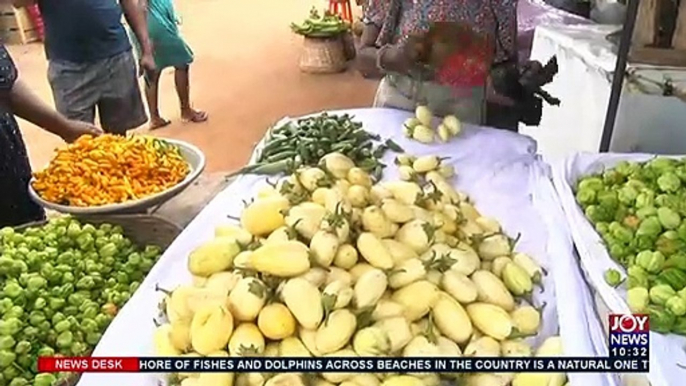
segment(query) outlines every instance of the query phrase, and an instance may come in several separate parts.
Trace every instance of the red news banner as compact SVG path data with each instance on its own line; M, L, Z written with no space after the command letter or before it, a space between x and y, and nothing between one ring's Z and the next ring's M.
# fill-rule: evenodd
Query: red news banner
M644 356L624 355L620 357L485 357L396 357L344 357L340 358L328 357L309 358L219 357L184 358L178 357L162 358L158 357L142 358L64 358L38 358L38 372L96 372L119 373L150 372L156 373L197 372L305 372L313 373L328 372L380 373L389 372L441 372L460 373L483 372L601 372L643 373L649 371L649 359Z
M96 358L69 358L39 357L37 367L39 372L136 372L140 371L140 363L139 358L121 358L106 358L102 357Z

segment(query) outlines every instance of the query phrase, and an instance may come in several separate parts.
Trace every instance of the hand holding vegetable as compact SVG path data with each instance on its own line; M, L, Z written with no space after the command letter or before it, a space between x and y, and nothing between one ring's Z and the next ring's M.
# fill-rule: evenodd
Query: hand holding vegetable
M58 131L60 135L67 143L71 143L75 141L79 138L84 135L88 135L96 137L103 134L103 130L89 123L73 120L68 120L62 128Z
M397 45L389 45L382 47L379 51L379 63L384 70L413 76L416 71L423 69L419 62L420 52L416 44L410 41L406 41Z

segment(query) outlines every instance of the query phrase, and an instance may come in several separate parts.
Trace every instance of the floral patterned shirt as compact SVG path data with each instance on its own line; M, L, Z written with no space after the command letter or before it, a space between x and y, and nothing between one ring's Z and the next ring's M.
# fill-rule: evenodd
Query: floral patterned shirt
M381 28L377 45L402 43L411 34L428 30L431 23L439 21L452 22L466 22L478 33L491 35L495 34L495 43L496 49L494 62L498 63L516 58L517 52L516 45L517 23L517 0L369 0L365 10L365 19L367 23L373 23Z
M0 195L0 227L21 225L30 222L42 220L44 215L43 209L31 200L28 191L28 186L31 176L31 169L26 148L18 124L8 103L9 94L17 78L18 73L13 61L4 45L0 45L0 185L4 191Z

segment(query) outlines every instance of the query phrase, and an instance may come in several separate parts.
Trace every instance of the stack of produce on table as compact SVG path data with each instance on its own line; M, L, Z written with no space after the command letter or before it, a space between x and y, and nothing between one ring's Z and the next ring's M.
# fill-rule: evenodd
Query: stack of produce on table
M622 162L600 174L584 177L577 183L576 198L604 241L611 257L625 269L624 273L611 269L604 273L607 283L614 286L625 285L627 290L627 303L634 313L650 313L650 326L652 330L664 333L671 332L686 335L686 220L686 161L660 157L644 163Z
M548 337L539 348L532 347L524 337L537 335L541 324L541 312L529 300L544 271L530 256L512 251L515 240L505 234L497 220L480 215L465 195L455 190L445 176L453 172L441 167L439 158L400 156L397 163L412 168L416 182L402 181L375 182L371 176L339 152L324 156L328 173L316 167L302 168L273 187L265 187L242 212L239 225L222 225L215 230L215 238L192 250L187 265L194 282L168 291L163 304L165 322L157 328L154 338L156 354L162 356L356 357L361 356L450 357L469 356L557 356L563 354L559 337ZM385 374L334 373L306 374L227 373L175 374L173 381L183 386L275 385L438 385L442 378L452 380L461 379L465 385L564 386L566 374L452 374L404 373L399 371Z
M57 380L66 379L70 374L36 374L36 361L39 356L82 356L90 353L117 312L126 302L158 258L161 252L157 246L138 247L122 235L122 227L103 224L98 227L67 217L51 219L46 225L29 227L21 232L8 227L0 230L0 276L3 280L0 303L0 385L19 386L50 386Z
M326 11L322 16L315 8L312 8L307 19L302 24L291 23L291 28L293 32L306 37L321 38L325 38L336 37L350 30L350 25L343 20L340 16Z
M381 138L364 130L361 123L354 121L350 115L330 115L325 113L316 116L297 120L275 128L271 131L256 163L245 167L234 174L279 174L285 172L291 172L302 166L317 166L323 156L332 152L339 152L345 155L355 162L358 166L378 177L382 172L384 165L378 161L388 149L400 153L404 150L390 139L380 144L376 144Z
M443 118L442 122L434 130L432 123L434 116L431 110L425 106L417 106L414 117L407 119L403 125L403 133L407 137L426 144L433 143L436 139L440 142L446 143L453 137L457 136L461 131L461 123L457 117L450 115Z
M64 149L58 150L56 155L47 168L34 174L33 189L45 200L59 204L82 207L96 206L126 202L159 193L180 183L188 174L190 170L188 163L182 157L178 147L162 140L146 136L122 136L106 134L98 137L84 136Z

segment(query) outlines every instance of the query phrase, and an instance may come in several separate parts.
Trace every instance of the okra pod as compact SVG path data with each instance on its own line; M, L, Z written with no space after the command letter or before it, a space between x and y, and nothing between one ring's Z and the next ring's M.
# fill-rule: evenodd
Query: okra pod
M292 167L293 163L293 159L284 159L276 162L258 164L255 168L250 171L250 174L267 175L271 175L276 174L283 173L287 171Z
M375 142L380 140L380 136L370 134L363 129L361 123L353 121L351 115L331 115L327 113L323 113L316 116L304 118L289 122L272 130L260 157L261 162L256 166L247 167L237 172L263 173L270 174L272 170L305 166L317 165L322 157L331 152L339 152L347 156L370 172L380 173L381 168L375 158L380 158L389 147L395 151L403 151L398 145L391 141L387 141L380 145ZM314 28L312 23L301 26L303 28Z
M266 158L265 161L269 163L283 160L287 159L291 159L297 155L297 152L293 150L286 150L272 155Z
M339 139L346 139L350 137L355 129L351 127L347 127L340 135L339 133Z
M264 147L262 151L262 155L274 154L291 144L291 138L280 138L273 141L268 142Z
M351 133L350 137L357 140L364 141L369 140L370 138L369 134L362 129L356 129Z
M359 149L368 149L372 147L373 145L373 144L372 140L368 139L363 142L357 144L356 147Z
M404 149L399 145L397 143L390 139L388 139L385 141L385 145L391 150L398 153L404 153Z
M321 138L318 144L321 149L328 149L331 147L332 143L329 139L325 138Z
M299 154L304 162L306 163L311 159L311 155L307 146L300 146L299 149Z
M336 146L332 147L332 151L336 151L344 154L349 157L351 157L350 156L354 149L353 145L345 144L347 145L340 146Z
M256 164L247 165L233 172L226 176L226 178L230 178L241 174L248 174L262 164L258 163Z
M384 145L379 145L372 153L372 155L376 158L382 158L388 148Z
M340 141L333 145L333 148L347 146L355 146L356 144L356 140L354 139L348 139L346 140Z

